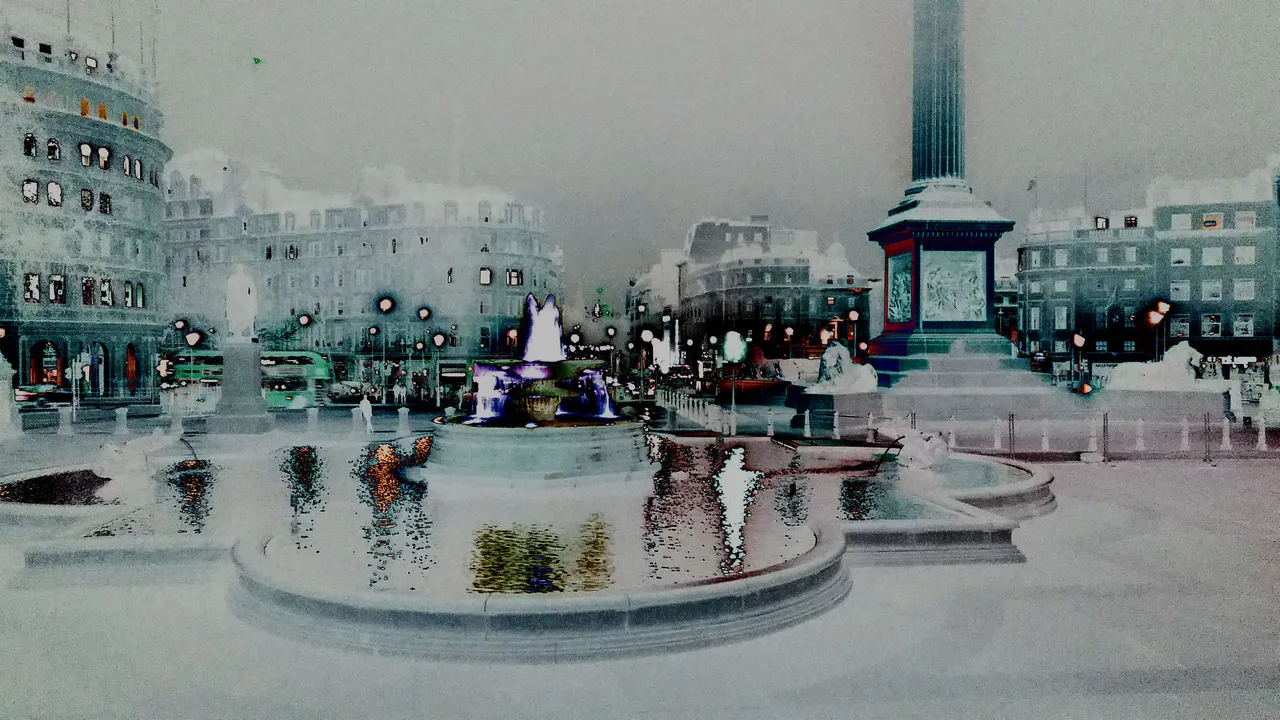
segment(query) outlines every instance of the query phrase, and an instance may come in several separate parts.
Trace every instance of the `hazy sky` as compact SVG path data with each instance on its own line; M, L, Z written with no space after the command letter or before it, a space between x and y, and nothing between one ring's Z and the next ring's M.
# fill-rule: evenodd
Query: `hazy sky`
M454 104L465 110L462 181L492 183L545 206L551 231L566 248L570 280L616 282L656 261L659 247L678 247L689 225L701 217L769 213L778 223L840 236L853 261L878 277L882 258L865 235L900 197L909 177L911 12L910 0L482 0L178 0L162 4L159 56L168 141L178 152L206 144L276 165L291 181L325 190L347 191L360 166L399 163L421 180L448 180ZM1026 182L1037 175L1042 207L1080 204L1086 171L1091 208L1101 209L1140 203L1152 176L1205 177L1245 174L1280 149L1280 86L1275 73L1280 36L1280 3L1272 0L967 0L968 170L978 193L1021 224L1033 201Z

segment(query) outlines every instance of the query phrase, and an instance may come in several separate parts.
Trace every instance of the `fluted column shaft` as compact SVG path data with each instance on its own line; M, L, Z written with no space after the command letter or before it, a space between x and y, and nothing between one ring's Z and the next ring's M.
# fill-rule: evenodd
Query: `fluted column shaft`
M913 182L945 178L964 179L964 85L963 62L963 0L915 0L915 15L913 93Z

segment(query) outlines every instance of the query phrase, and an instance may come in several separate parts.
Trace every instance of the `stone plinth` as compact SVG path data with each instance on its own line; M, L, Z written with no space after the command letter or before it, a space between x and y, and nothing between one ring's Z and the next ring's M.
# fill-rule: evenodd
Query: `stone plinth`
M213 434L262 434L271 430L274 421L267 411L261 387L261 347L257 342L243 343L228 342L223 348L223 366L220 397L216 411L207 421L207 432Z

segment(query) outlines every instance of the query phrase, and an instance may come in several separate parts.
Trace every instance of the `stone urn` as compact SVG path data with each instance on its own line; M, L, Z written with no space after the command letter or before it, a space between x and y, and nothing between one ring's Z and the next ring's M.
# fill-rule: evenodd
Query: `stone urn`
M553 380L538 380L527 385L520 394L520 406L534 422L548 422L553 421L562 398L569 394L555 385Z

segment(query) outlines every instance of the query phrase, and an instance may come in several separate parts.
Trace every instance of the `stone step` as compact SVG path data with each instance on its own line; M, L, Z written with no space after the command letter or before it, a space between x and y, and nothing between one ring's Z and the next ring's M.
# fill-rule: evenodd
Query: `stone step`
M929 371L916 371L907 374L893 386L895 391L908 388L1034 388L1047 386L1051 383L1047 375L1016 370L985 370L983 371L937 372Z

